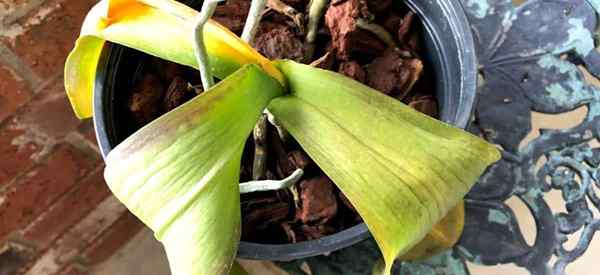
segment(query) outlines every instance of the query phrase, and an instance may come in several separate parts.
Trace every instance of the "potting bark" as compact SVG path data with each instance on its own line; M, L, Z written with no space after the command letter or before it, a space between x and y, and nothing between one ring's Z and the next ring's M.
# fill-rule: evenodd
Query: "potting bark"
M309 63L319 60L318 67L339 72L394 97L427 114L437 117L437 103L429 83L418 83L422 75L428 73L419 56L423 49L413 49L415 37L420 37L420 28L406 8L387 1L338 0L331 3L320 26L316 43L315 56L303 62ZM282 141L273 127L268 127L268 154L266 179L281 179L289 175L297 168L305 169L305 177L290 190L274 191L242 195L242 240L264 243L290 243L315 239L335 233L360 223L361 219L348 200L293 139ZM140 127L193 97L193 90L189 88L199 83L197 75L188 73L189 69L173 63L153 58L144 68L145 73L130 91L130 102L146 102L141 110L137 105L129 105L130 111ZM273 10L265 12L253 46L268 58L302 61L307 47L302 31L292 19ZM249 0L229 0L218 8L213 18L237 33L241 32L249 6ZM358 18L371 19L388 30L396 40L398 49L388 48L374 33L355 27ZM246 144L241 166L241 181L250 180L253 160L253 143L250 139ZM282 1L302 12L307 10L308 1ZM146 95L141 88L158 90L152 95ZM145 87L149 82L148 78L161 81L150 87ZM139 99L145 95L149 99Z

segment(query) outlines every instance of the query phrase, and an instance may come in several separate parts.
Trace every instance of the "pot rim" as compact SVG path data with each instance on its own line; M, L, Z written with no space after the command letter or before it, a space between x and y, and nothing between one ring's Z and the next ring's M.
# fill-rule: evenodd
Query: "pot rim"
M419 16L426 32L432 41L426 46L434 48L442 60L437 65L442 67L440 79L446 80L455 77L450 67L447 47L441 47L448 43L455 43L457 48L459 68L460 82L459 91L461 100L457 103L447 96L445 97L448 102L441 104L441 120L461 128L466 127L471 117L477 86L477 65L474 42L467 18L460 1L450 0L438 0L439 11L447 20L448 25L440 27L433 23L432 15L428 15L424 9L420 0L404 0L407 5ZM372 236L364 222L354 226L331 235L314 240L285 244L264 244L240 241L237 257L254 260L290 261L329 253L353 245ZM113 115L109 112L104 112L107 102L113 100L106 96L105 92L112 89L112 84L107 82L116 73L108 68L110 59L123 52L118 50L121 46L107 42L102 52L96 75L93 101L94 115L93 120L97 139L102 157L105 158L114 146L109 138L115 135L112 127ZM454 89L448 81L439 81L437 91L446 91ZM444 42L442 38L442 31L451 31L454 42ZM461 112L452 113L449 108L443 107L458 104L458 108Z

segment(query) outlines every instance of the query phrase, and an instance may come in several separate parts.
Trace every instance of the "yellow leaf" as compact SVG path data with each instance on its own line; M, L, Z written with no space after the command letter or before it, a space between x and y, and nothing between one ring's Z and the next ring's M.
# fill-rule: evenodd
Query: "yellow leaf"
M464 204L462 201L454 208L440 221L432 229L422 240L405 254L401 255L398 259L405 261L409 261L422 260L435 255L445 250L452 248L459 240L463 230L464 224Z
M103 0L91 9L83 24L81 34L74 49L70 54L65 65L65 79L66 89L76 114L80 118L90 117L92 113L91 101L93 90L93 80L101 49L104 44L99 41L110 41L136 49L157 57L191 67L198 68L193 48L193 19L198 13L194 10L182 4L172 0ZM261 55L249 45L217 22L210 20L205 26L204 33L206 46L213 73L218 78L225 78L245 64L256 64L285 86L285 80L283 76L274 66L271 61Z
M173 275L227 275L237 252L241 229L239 179L240 164L244 145L256 122L271 99L284 93L282 86L255 65L247 65L202 94L147 125L128 138L111 151L106 160L105 179L111 191L130 211L155 232L155 236L164 246ZM236 268L237 274L243 274L240 269Z
M76 42L75 48L67 58L64 70L64 83L67 94L76 116L81 119L89 117L93 114L92 103L94 83L96 75L96 69L100 55L105 43L104 40L91 36L85 36L78 39Z
M287 78L291 94L273 99L268 108L326 174L330 177L351 202L365 222L381 250L385 261L385 274L389 274L394 260L418 244L447 213L456 206L487 167L499 159L500 153L494 146L475 136L420 113L396 100L339 74L284 60L277 65ZM436 242L449 243L446 236L435 236Z

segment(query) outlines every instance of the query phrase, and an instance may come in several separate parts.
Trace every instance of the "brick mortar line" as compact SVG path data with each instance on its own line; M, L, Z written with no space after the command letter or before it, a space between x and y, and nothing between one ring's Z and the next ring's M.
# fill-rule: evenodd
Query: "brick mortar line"
M58 234L50 241L50 245L44 249L40 249L40 244L34 241L28 240L23 235L24 231L38 218L42 216L46 212L42 212L26 225L12 232L4 239L0 240L0 244L10 244L10 243L22 246L32 251L33 257L23 266L18 274L24 274L32 268L42 257L47 252L52 249L58 240L65 236L69 232L71 228L68 228ZM103 169L103 167L98 167L93 169L87 174L81 177L74 186L50 202L50 203L46 210L51 210L54 205L61 200L73 194L78 186L84 182L92 180L96 172ZM85 268L87 268L84 257L79 256L73 260L71 264L78 264ZM92 208L89 212L85 213L83 217L84 218L97 208ZM65 269L70 265L67 262L64 267L61 269ZM30 170L36 167L38 165L34 165ZM114 196L110 192L108 196ZM106 233L104 232L99 235L102 236ZM112 226L117 220L110 225Z
M87 174L83 176L69 189L55 199L50 202L48 207L46 207L45 211L36 216L34 219L25 226L16 230L16 233L23 238L23 240L34 245L39 254L43 254L48 250L52 248L56 241L63 237L70 229L69 227L59 234L49 242L51 244L45 249L39 249L39 244L31 241L26 240L23 236L24 231L28 229L35 221L43 215L49 210L52 210L56 203L75 193L77 188L84 182L92 180L94 175L103 168L98 166L97 168L93 169ZM87 216L91 212L96 208L92 208L88 213L84 213L83 217ZM112 196L112 193L108 194ZM77 221L78 223L81 219ZM101 199L103 200L107 198Z
M16 120L16 129L25 130L24 135L28 134L33 135L41 140L29 140L38 146L42 147L39 158L35 159L33 164L22 171L20 171L11 179L4 186L0 187L0 195L12 187L19 181L26 177L28 173L29 173L37 167L46 163L49 157L55 152L57 147L63 144L71 145L86 156L91 158L100 156L99 148L94 144L88 140L80 133L76 129L66 134L64 138L60 139L55 139L50 136L44 131L40 130L24 129L19 128L18 117L27 113L28 106L33 100L32 100L20 107L14 112L3 120L0 120L0 129L12 128L11 125ZM37 92L49 86L64 74L60 73L39 85ZM84 178L90 175L84 175L83 178Z
M11 49L4 45L5 44L0 43L0 60L2 60L2 64L6 65L11 69L15 71L22 77L32 90L33 90L40 85L42 81L40 77L15 54Z
M90 141L82 134L75 130L67 134L64 139L65 143L67 143L78 149L88 155L92 157L97 156L95 157L100 157L100 151L96 144Z
M89 148L89 144L73 144L73 142L68 140L68 136L73 134L75 136L80 133L73 131L67 135L64 139L58 140L51 139L48 144L44 144L40 145L46 147L47 152L38 159L30 166L16 175L6 184L2 187L0 187L0 194L5 193L9 189L15 186L20 181L26 178L29 173L35 169L44 165L47 165L49 159L61 146L70 145L76 149L86 157L92 158L96 157L100 158L96 150L92 148ZM87 174L83 175L76 181L76 185L86 180L98 169L103 169L103 165L100 165L100 168L91 169ZM64 195L60 195L57 199L54 200L50 203L51 205ZM69 189L64 193L69 193L73 189Z
M32 142L38 146L43 147L40 151L40 155L39 158L35 159L32 164L21 171L17 172L4 186L0 187L0 194L4 194L8 190L14 186L16 186L18 182L26 178L28 174L34 170L34 169L46 164L48 160L54 152L56 152L58 146L61 144L60 141L49 139L49 142L41 144L33 140ZM0 128L4 128L11 122L7 120L8 121L0 123ZM39 133L32 133L35 135L39 135Z
M46 88L51 87L51 85L57 81L62 81L64 75L62 71L58 73L49 77L45 80L41 80L39 81L37 86L32 88L32 92L33 96L39 94L42 90Z
M5 128L14 120L20 116L26 114L27 109L31 103L36 100L35 96L40 93L44 89L50 87L53 83L63 76L62 72L55 75L50 77L45 81L38 79L35 86L29 87L31 90L31 98L26 102L20 106L13 112L3 120L0 120L0 129ZM3 46L0 42L0 58L2 58L2 48ZM2 65L1 61L0 65ZM30 85L29 83L26 84Z
M7 16L2 19L1 25L6 26L12 24L36 8L42 5L47 0L29 0L29 3L24 6L13 11Z
M17 185L18 182L26 178L28 174L37 168L47 164L48 159L52 154L56 152L59 143L54 143L46 145L50 147L47 148L48 152L44 154L30 166L16 174L9 183L5 184L4 186L0 188L0 194L4 194L8 190L13 187Z
M126 208L126 210L112 223L103 231L89 242L91 245L81 250L79 255L75 259L75 261L87 266L91 265L90 264L90 260L84 255L92 249L94 244L98 241L102 241L105 237L112 233L111 230L112 227L123 219L130 215L133 215L130 210ZM139 231L129 237L127 241L121 245L121 247L125 246L128 242L132 240L134 236L138 234L146 226L142 223L143 226L139 228Z
M61 237L54 242L55 245L65 237L65 234L75 233L80 230L91 222L95 222L97 214L93 212L103 210L107 211L116 210L112 207L116 207L119 209L127 209L114 197L109 196L100 203L77 224L73 226L68 230L64 232ZM38 273L33 273L33 271L41 260L47 257L52 257L48 253L53 250L57 246L52 246L47 252L37 255L36 259L29 262L31 265L23 270L23 273L18 274L38 275ZM59 272L70 264L79 263L78 259L80 259L84 250L77 249L77 254L72 257L68 257L59 263L57 262L60 266L55 270L53 274ZM100 232L92 236L90 240L95 240L113 225L120 219L123 213L118 215L108 216L109 219L115 219L109 224L107 224L100 228L99 227ZM87 243L92 243L91 241L84 239L80 239ZM106 219L106 216L101 217Z

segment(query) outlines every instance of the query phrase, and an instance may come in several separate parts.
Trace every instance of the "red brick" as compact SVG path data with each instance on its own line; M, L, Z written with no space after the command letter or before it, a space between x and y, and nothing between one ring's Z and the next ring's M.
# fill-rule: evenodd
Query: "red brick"
M16 52L35 73L44 78L54 75L62 70L64 62L68 53L71 49L80 31L81 25L86 14L96 1L92 0L79 0L75 1L57 0L52 0L45 3L14 23L19 25L17 29L24 29L24 32L15 38L5 38L4 42Z
M109 196L102 202L90 213L76 225L69 229L69 231L59 238L53 246L45 252L27 272L26 275L54 274L62 270L68 264L79 258L79 255L88 247L124 214L127 210L115 197Z
M103 179L103 169L99 169L80 183L70 192L55 203L44 213L34 221L25 229L23 234L26 239L35 242L40 250L44 250L60 235L80 220L111 193Z
M16 75L16 73L5 67L0 66L0 122L2 121L11 115L31 97L31 92L26 83Z
M57 273L56 275L86 275L90 274L89 271L82 267L77 265L71 265L69 266L63 270Z
M97 141L93 124L94 123L90 120L86 120L79 126L78 131L89 141L93 144L97 146Z
M99 237L105 232L128 211L123 204L122 204L113 196L109 196L96 208L60 239L55 247L59 253L59 258L64 262L69 260L70 255L77 255L84 251Z
M0 161L0 187L10 182L14 177L23 172L35 163L34 156L42 151L42 146L39 145L24 137L26 135L25 130L17 129L14 124L10 124L0 130L0 158L6 161Z
M44 211L51 203L71 189L84 176L89 173L97 161L86 155L69 145L62 145L57 148L57 150L50 155L46 163L33 168L26 176L20 179L11 186L0 195L0 240L13 231L26 225Z
M94 265L103 262L116 252L138 233L139 233L144 226L139 219L129 212L127 212L117 221L101 236L85 251L84 256L89 264Z
M22 115L17 118L18 123L31 128L35 129L53 139L58 140L62 139L67 134L71 131L76 130L82 122L75 117L65 92L62 78L59 78L33 98L33 100L23 108Z

